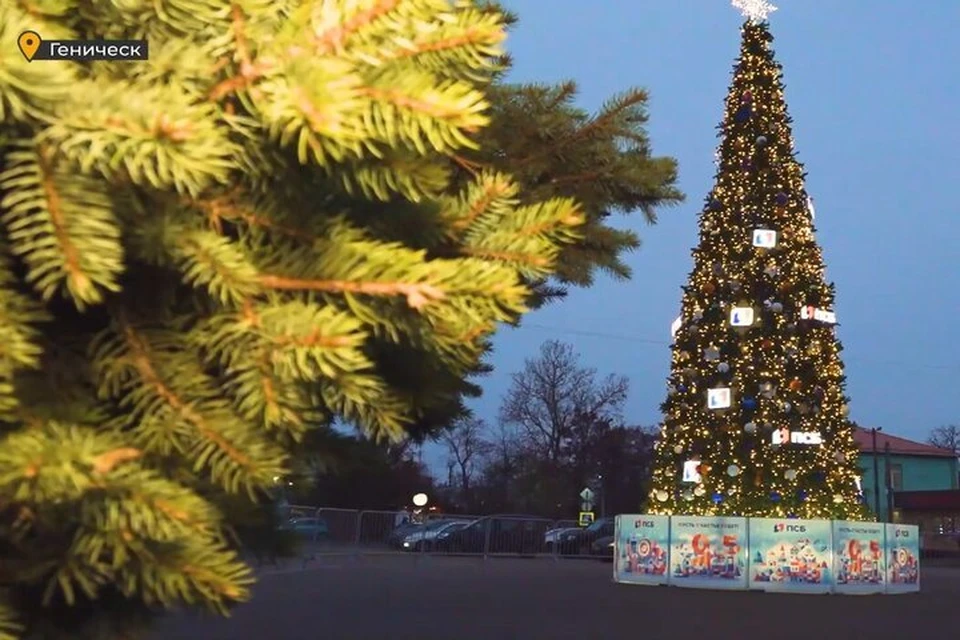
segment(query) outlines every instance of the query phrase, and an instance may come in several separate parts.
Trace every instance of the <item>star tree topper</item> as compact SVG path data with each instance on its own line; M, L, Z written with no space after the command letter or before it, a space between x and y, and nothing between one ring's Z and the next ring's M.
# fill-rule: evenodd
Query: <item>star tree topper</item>
M778 10L775 6L765 0L732 0L732 5L739 10L751 23L761 23L766 21L770 13Z

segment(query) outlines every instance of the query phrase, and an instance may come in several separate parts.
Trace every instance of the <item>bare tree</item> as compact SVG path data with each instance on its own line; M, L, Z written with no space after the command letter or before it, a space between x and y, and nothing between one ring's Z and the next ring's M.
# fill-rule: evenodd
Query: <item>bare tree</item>
M548 341L542 345L538 357L527 361L523 370L513 375L512 382L500 410L500 423L517 427L525 437L526 444L535 450L540 457L552 463L558 463L569 457L582 458L582 447L593 438L595 430L622 422L622 408L627 396L628 381L624 376L611 375L598 382L596 370L581 366L578 356L570 345L556 341Z
M945 425L932 430L928 439L929 444L952 451L960 458L960 426L956 425Z
M463 417L441 435L441 440L447 448L448 460L448 467L456 473L461 496L464 502L469 503L471 498L474 477L481 463L481 457L490 449L491 443L487 440L488 428L482 419L470 417Z

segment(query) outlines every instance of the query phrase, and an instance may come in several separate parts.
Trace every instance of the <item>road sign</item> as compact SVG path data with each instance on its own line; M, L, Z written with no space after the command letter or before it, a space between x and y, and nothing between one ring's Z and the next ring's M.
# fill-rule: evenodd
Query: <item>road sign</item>
M592 524L595 519L593 511L584 511L579 513L578 523L582 527L586 527Z
M581 511L592 511L593 507L593 503L591 502L582 502L581 505Z
M583 489L579 495L581 499L585 502L592 502L594 497L594 492L588 487Z

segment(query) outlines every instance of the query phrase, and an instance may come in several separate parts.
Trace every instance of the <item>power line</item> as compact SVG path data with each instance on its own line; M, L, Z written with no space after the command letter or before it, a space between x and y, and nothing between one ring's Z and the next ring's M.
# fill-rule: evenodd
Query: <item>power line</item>
M672 343L668 341L651 339L633 335L572 329L534 323L522 322L519 328L529 328L557 334L575 335L610 340L616 340L655 346L669 347ZM926 364L914 364L895 361L886 361L858 358L849 358L843 357L844 362L857 362L863 364L869 364L892 367L904 367L917 369L956 372L960 372L960 366L956 365Z

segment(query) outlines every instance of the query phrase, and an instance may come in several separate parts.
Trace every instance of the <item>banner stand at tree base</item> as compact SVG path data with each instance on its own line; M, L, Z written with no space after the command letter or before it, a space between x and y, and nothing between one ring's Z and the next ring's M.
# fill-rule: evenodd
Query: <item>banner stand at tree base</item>
M920 564L919 531L916 525L888 524L873 522L671 515L623 514L616 517L614 544L614 581L622 584L655 585L724 590L753 590L778 593L867 595L915 593L920 591Z

